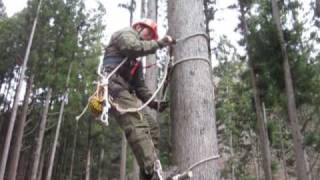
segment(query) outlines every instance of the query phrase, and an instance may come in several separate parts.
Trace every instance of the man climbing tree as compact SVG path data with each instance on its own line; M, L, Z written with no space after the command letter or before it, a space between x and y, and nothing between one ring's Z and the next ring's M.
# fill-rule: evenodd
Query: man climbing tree
M132 28L126 28L115 32L112 36L109 44L105 50L105 54L103 62L104 70L107 74L112 72L121 62L126 61L110 78L109 83L108 90L112 99L111 106L112 104L111 112L124 132L141 169L140 174L140 179L147 180L156 180L160 178L157 172L155 172L156 166L159 167L160 163L158 159L157 153L159 134L159 127L152 127L156 124L154 119L147 115L143 116L141 112L121 112L121 109L132 108L138 107L137 97L143 102L147 102L152 95L146 86L142 74L142 65L136 58L145 55L155 53L156 50L172 44L174 41L170 36L166 36L160 40L158 40L157 25L152 19L143 19L133 24ZM166 102L161 102L151 101L148 106L161 112L168 106ZM89 103L91 110L95 111L93 104L95 104L94 99Z

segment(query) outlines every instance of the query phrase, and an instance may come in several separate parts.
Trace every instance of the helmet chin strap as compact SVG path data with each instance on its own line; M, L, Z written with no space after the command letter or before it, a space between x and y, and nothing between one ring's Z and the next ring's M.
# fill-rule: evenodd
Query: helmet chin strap
M141 27L141 28L138 32L140 39L143 40L142 36L141 35L142 30L143 31L145 27Z

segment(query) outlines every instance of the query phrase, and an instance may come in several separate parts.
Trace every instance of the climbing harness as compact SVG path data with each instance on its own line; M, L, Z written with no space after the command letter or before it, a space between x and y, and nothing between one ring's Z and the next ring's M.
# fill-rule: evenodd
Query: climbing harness
M99 120L105 124L107 127L108 125L108 116L109 108L112 106L120 113L122 114L130 112L136 112L140 111L146 107L156 96L159 91L163 85L166 79L168 67L170 62L170 60L167 61L165 65L165 72L164 77L161 82L159 86L153 94L144 104L137 108L129 108L125 109L120 106L120 105L113 102L112 101L111 97L109 97L108 90L108 85L110 77L129 59L125 58L115 69L106 76L102 74L102 58L100 61L97 72L100 78L100 82L99 80L97 87L103 87L103 96L102 100L98 101L102 104L102 111ZM87 105L79 116L76 117L77 120L80 119L87 109L89 105ZM90 99L89 97L89 101L90 103Z

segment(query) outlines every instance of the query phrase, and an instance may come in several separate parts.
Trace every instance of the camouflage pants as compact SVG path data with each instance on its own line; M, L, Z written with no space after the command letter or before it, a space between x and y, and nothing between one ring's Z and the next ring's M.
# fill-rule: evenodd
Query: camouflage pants
M125 133L128 143L132 150L142 171L147 174L152 174L154 162L158 159L157 155L157 151L160 132L158 123L146 112L137 112L121 114L114 109L111 111L117 122ZM113 93L113 102L117 104L123 108L130 108L139 107L139 102L136 96L132 94L125 88L111 80L109 86L109 90L112 95Z

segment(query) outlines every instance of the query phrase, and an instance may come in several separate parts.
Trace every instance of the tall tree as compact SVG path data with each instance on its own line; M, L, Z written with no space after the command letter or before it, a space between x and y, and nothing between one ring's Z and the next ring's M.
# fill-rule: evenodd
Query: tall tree
M19 95L22 89L22 81L23 83L25 77L25 73L32 43L36 27L37 24L40 11L42 0L40 0L38 6L36 14L29 38L28 45L26 49L26 51L23 63L20 77L16 92L12 112L10 119L10 122L8 130L4 148L4 151L2 155L0 171L0 180L3 180L5 172L8 155L8 153L12 136L12 133L16 119L17 112L18 108L18 101Z
M208 58L208 40L202 36L196 36L181 42L179 40L173 50L172 54L175 60L175 64L171 79L171 114L172 124L173 158L174 163L178 165L180 169L184 169L195 163L207 158L212 157L218 154L214 98L214 89L212 79L212 72ZM187 3L184 0L168 1L168 10L169 34L178 39L184 37L197 33L205 33L205 27L203 7L203 0L192 0ZM219 179L218 161L213 160L203 163L194 169L194 179ZM186 59L190 60L181 62L181 60ZM189 59L191 57L195 58Z
M261 146L262 156L263 162L262 160L265 177L268 180L272 180L271 161L271 154L270 145L268 137L266 125L264 121L263 116L262 105L260 96L261 92L259 91L257 79L254 67L254 61L251 46L250 48L249 43L248 36L249 32L246 17L245 19L246 11L246 6L244 1L239 0L240 9L241 15L241 25L244 36L245 41L246 39L247 46L247 50L249 62L249 68L251 80L252 88L254 99L255 107L257 122L259 137L259 141Z
M38 137L37 135L36 142L36 149L34 152L34 157L31 174L30 180L37 180L37 174L39 166L40 157L43 143L44 135L46 127L48 114L49 107L52 94L52 89L50 88L48 88L46 97L45 104L42 114L40 123Z
M10 164L10 167L8 173L8 179L10 179L15 180L17 172L19 159L20 157L23 140L23 136L24 132L25 124L27 117L28 110L30 97L31 96L33 81L34 76L32 75L29 79L27 85L26 93L24 98L22 114L17 124L16 133L16 137L13 148L13 152L12 156L13 158Z
M296 165L297 175L298 179L305 179L305 180L309 179L307 172L307 167L304 156L304 151L302 135L300 131L300 127L299 127L297 114L295 97L292 79L289 61L289 58L283 33L280 20L280 13L278 5L276 1L272 0L272 11L274 22L276 26L278 37L280 43L282 56L283 56L283 66L285 81L285 85L287 100L287 105L288 117L292 132L294 148L294 151L296 159Z
M61 125L63 118L64 108L68 95L68 89L70 78L70 76L72 68L72 62L69 66L68 74L67 76L65 88L65 92L62 98L63 98L60 109L59 114L58 123L56 129L55 136L51 151L49 163L48 170L46 176L46 180L51 180L52 172L55 156L55 154L57 146L58 140L60 133Z
M87 143L88 142L87 146L86 159L85 164L86 162L85 171L85 180L90 180L91 178L91 166L92 156L91 158L92 154L92 139L91 135L92 127L92 122L89 118L88 123L88 139Z

